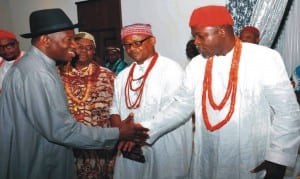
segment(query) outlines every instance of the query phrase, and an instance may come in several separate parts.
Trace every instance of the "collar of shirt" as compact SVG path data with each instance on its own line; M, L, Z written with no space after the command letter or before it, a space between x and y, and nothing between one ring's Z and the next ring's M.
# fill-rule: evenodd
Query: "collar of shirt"
M144 75L145 72L150 63L152 58L154 57L152 55L151 57L145 60L143 64L137 64L136 62L136 67L134 71L134 79L141 77L143 75Z

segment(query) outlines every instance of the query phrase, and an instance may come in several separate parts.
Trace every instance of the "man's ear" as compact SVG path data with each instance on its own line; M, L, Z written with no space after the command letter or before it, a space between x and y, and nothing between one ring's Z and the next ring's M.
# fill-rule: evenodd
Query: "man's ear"
M39 41L43 44L48 47L52 41L52 39L47 35L44 35L40 36L40 37Z
M225 26L219 26L218 29L218 33L223 37L227 36L226 35L226 30Z
M154 37L152 37L148 40L150 40L151 44L154 44L152 45L156 44L156 38Z

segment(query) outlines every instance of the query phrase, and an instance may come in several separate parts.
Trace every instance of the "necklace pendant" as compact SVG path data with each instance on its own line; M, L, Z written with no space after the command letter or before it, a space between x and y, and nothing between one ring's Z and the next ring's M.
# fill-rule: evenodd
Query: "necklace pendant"
M78 110L78 106L76 104L74 107L74 111L77 112Z

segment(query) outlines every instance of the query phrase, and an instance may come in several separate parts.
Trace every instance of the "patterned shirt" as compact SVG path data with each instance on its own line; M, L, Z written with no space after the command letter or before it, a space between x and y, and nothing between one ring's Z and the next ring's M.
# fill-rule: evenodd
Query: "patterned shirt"
M110 127L110 116L109 111L112 101L115 75L112 71L100 66L94 62L81 69L77 69L68 64L60 69L60 74L63 81L69 105L69 109L76 120L88 126L93 126ZM77 172L77 178L93 178L97 179L106 178L112 178L112 174L114 161L114 157L113 150L86 150L74 149L75 161Z

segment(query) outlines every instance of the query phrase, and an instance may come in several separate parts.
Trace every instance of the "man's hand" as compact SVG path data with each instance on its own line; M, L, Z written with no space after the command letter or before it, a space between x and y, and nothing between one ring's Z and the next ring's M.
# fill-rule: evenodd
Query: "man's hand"
M145 128L139 124L135 124L133 120L133 113L130 113L127 118L123 121L122 122L120 128L120 140L129 141L133 141L140 144L144 144L146 140L149 137L147 133L150 130L146 128Z
M266 170L266 177L265 175L264 179L283 179L285 173L286 167L286 166L281 165L273 163L268 161L265 161L262 163L250 172L256 173L263 170Z
M130 141L120 141L118 145L118 151L131 152L132 148L136 145L134 142Z
M144 155L143 154L142 146L133 142L129 141L121 141L118 146L118 150L123 154L123 157L128 159L143 163L145 163L146 160Z

